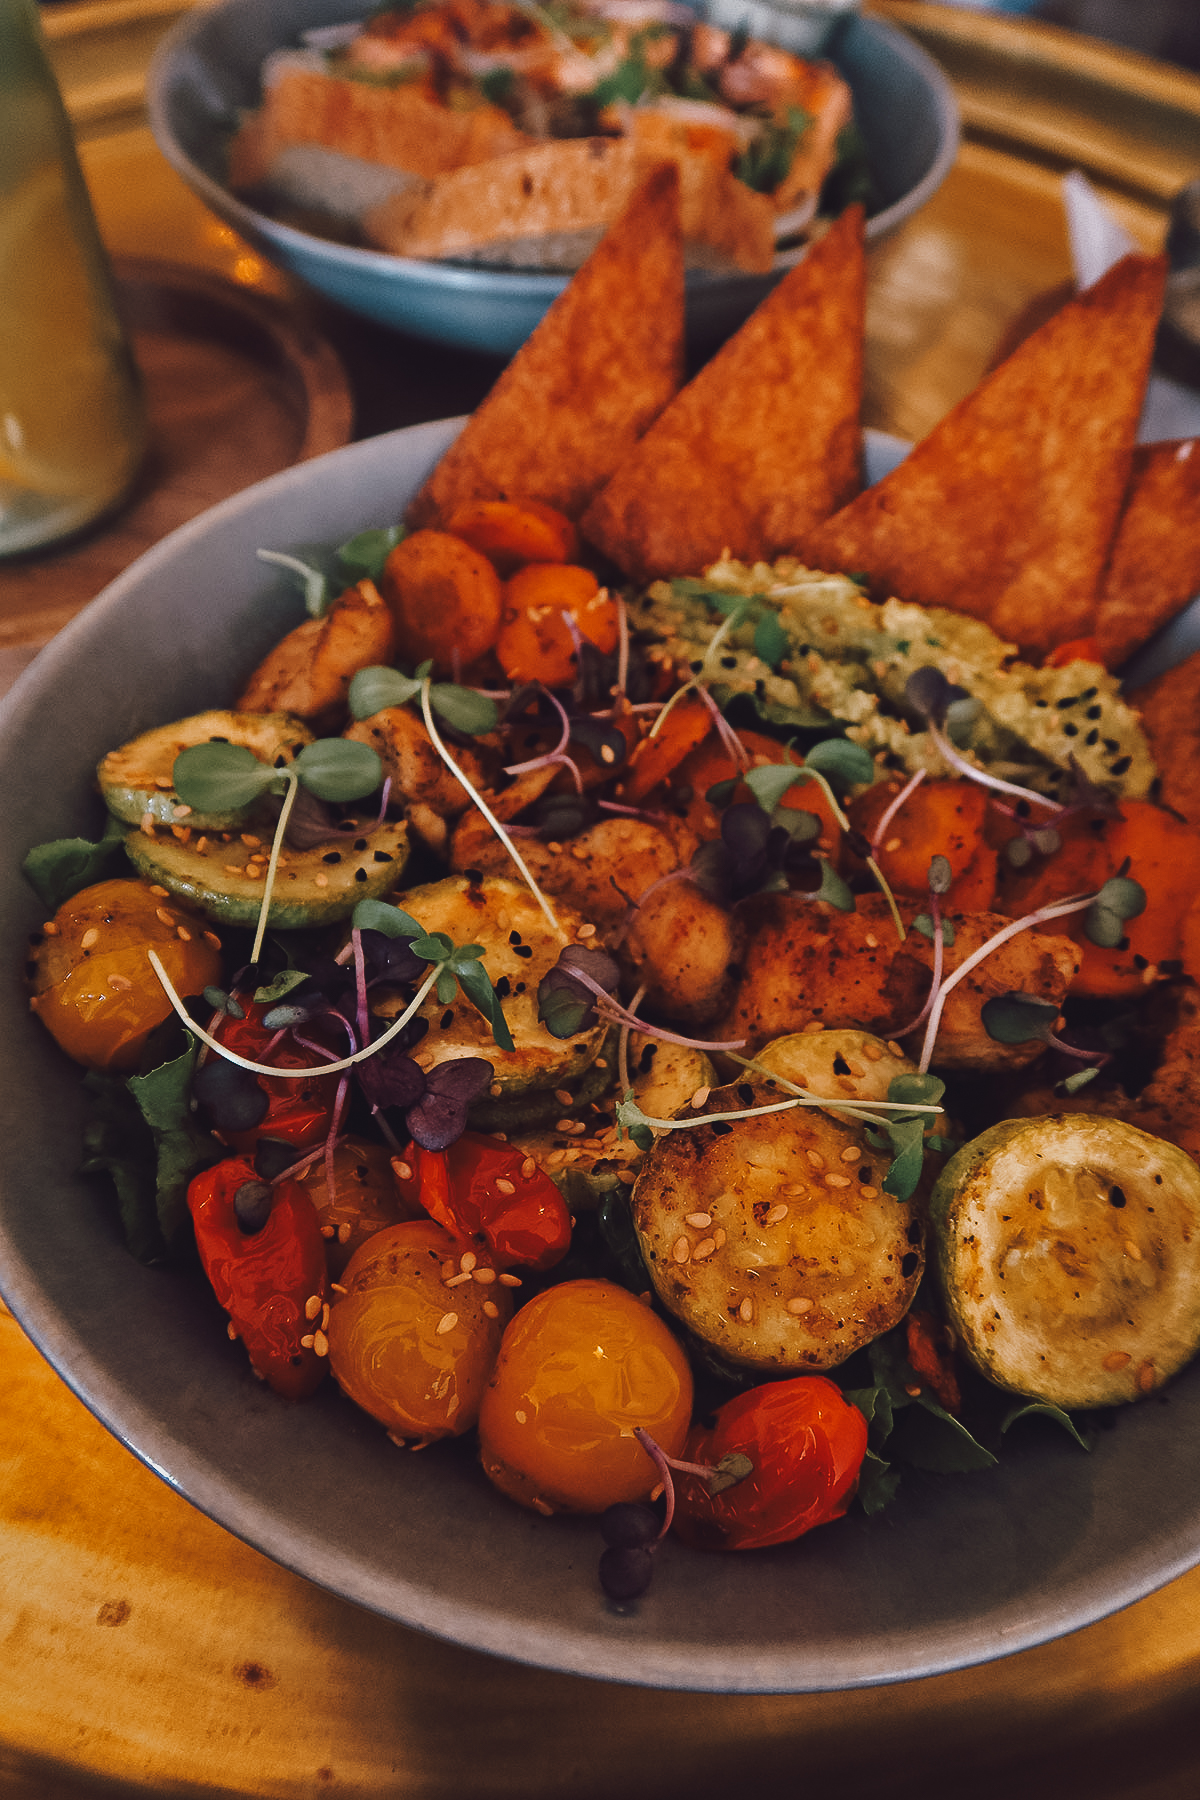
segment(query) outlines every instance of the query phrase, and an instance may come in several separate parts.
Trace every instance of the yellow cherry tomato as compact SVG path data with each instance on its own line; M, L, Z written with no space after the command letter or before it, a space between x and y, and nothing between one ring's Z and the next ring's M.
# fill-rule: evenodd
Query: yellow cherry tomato
M343 1273L328 1324L329 1357L334 1376L351 1399L397 1435L425 1440L460 1435L476 1423L481 1397L495 1360L511 1309L510 1290L497 1279L457 1281L465 1246L436 1223L427 1220L397 1223L374 1234L358 1250Z
M146 1038L171 1014L171 1003L148 959L147 950L155 950L179 995L194 995L222 980L220 944L203 919L188 906L141 881L114 879L86 888L62 905L51 922L34 936L27 972L33 992L32 1009L68 1056L90 1068L117 1072L136 1071Z
M513 1499L539 1511L601 1512L613 1503L646 1499L660 1479L654 1462L632 1433L637 1426L646 1430L668 1455L679 1456L689 1427L694 1392L689 1366L678 1341L647 1304L613 1283L590 1279L567 1282L544 1291L520 1310L507 1330L479 1415L483 1467L494 1484Z

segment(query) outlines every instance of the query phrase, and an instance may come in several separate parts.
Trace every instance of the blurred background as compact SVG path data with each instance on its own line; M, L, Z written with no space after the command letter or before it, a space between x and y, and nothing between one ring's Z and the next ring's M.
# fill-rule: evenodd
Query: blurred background
M1023 14L1093 35L1141 52L1200 70L1200 0L947 0L961 7Z

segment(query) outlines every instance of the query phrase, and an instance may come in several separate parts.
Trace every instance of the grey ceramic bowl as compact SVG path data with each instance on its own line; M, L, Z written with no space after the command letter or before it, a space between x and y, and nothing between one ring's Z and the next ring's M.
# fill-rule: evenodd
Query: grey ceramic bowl
M152 64L146 89L152 127L162 152L205 203L274 261L332 300L383 324L437 341L508 356L524 341L566 282L565 275L478 270L346 247L279 223L236 199L224 184L226 144L240 111L257 103L261 62L272 49L297 42L301 31L354 16L354 0L227 0L186 14L164 40ZM948 82L934 62L904 34L881 20L851 14L837 24L826 51L850 84L881 203L868 225L868 240L875 243L916 211L936 190L952 164L958 145L958 110ZM737 327L801 251L780 255L775 271L766 275L691 273L688 279L689 334L695 343L717 342ZM789 14L780 9L780 35L787 36Z
M1200 1560L1200 1366L1190 1369L1152 1401L1124 1410L1089 1455L1047 1424L1032 1421L1012 1442L999 1469L962 1477L906 1476L895 1506L877 1519L852 1515L782 1550L709 1557L666 1544L649 1594L626 1616L607 1609L595 1580L600 1541L593 1521L537 1518L504 1501L488 1486L467 1443L404 1455L329 1385L313 1402L291 1407L257 1384L199 1280L143 1268L124 1252L97 1185L76 1174L83 1106L80 1078L28 1014L18 979L22 943L43 915L16 866L28 846L51 837L99 829L91 772L100 754L149 725L229 700L246 670L297 615L299 603L255 557L255 549L340 541L357 529L393 520L457 428L450 421L366 441L298 466L231 499L154 547L51 643L0 706L0 909L10 966L0 989L0 1275L6 1300L42 1351L107 1427L195 1505L272 1558L365 1607L457 1642L552 1669L664 1687L717 1691L815 1691L915 1678L997 1657L1057 1636L1133 1601ZM895 443L871 442L871 473L897 457Z

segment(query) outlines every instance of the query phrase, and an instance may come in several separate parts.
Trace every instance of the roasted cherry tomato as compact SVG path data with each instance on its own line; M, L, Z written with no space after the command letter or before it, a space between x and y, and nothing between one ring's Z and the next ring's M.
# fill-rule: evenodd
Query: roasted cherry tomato
M136 1070L143 1046L153 1029L171 1015L171 1003L146 955L152 948L158 955L177 991L186 997L221 979L220 943L203 918L185 904L136 880L114 879L85 888L59 908L54 920L36 935L27 970L33 992L32 1008L68 1056L90 1068L120 1072Z
M550 1177L525 1153L502 1140L468 1130L445 1152L430 1152L413 1144L396 1165L400 1195L416 1203L449 1231L482 1247L496 1268L506 1269L515 1265L544 1270L561 1260L571 1241L571 1216L562 1195ZM404 1175L403 1168L412 1170L411 1178Z
M744 1479L714 1495L699 1476L677 1476L674 1528L686 1543L697 1549L752 1549L785 1543L844 1514L853 1495L868 1442L864 1415L844 1398L835 1384L819 1376L803 1376L747 1390L719 1408L711 1426L695 1425L688 1437L683 1459L713 1466L737 1451L748 1457L754 1468Z
M689 1365L680 1344L649 1306L616 1284L590 1279L566 1282L543 1291L520 1309L505 1333L496 1367L483 1399L479 1421L481 1456L486 1474L504 1494L540 1512L601 1512L613 1504L647 1498L659 1480L655 1462L632 1434L640 1426L670 1455L680 1455L691 1413L693 1389Z
M355 1136L348 1136L337 1143L331 1158L322 1155L299 1177L317 1208L320 1230L326 1244L326 1260L331 1276L337 1281L351 1259L368 1239L387 1227L407 1219L426 1216L398 1193L390 1147Z
M427 1440L462 1434L476 1423L482 1394L498 1354L504 1326L511 1314L511 1292L489 1268L476 1271L492 1280L475 1279L461 1268L462 1244L428 1218L394 1225L374 1234L355 1254L343 1274L329 1322L329 1357L335 1378L351 1399L397 1435Z
M188 1188L188 1201L202 1265L219 1301L231 1319L232 1335L242 1338L253 1367L276 1391L289 1398L303 1398L314 1391L327 1369L328 1283L324 1251L316 1210L306 1190L297 1181L285 1180L266 1193L251 1163L242 1157L229 1159L195 1177ZM260 1201L266 1219L257 1230L246 1230L239 1220L236 1198L240 1190L250 1190L243 1198Z
M230 1131L215 1127L218 1136L238 1155L251 1155L259 1139L268 1138L306 1148L324 1140L330 1129L339 1083L339 1076L314 1074L306 1079L254 1077L268 1097L268 1106L260 1122L252 1130ZM261 1021L270 1008L237 996L246 1017L221 1016L212 1033L225 1047L248 1059L284 1069L309 1068L318 1060L313 1050L295 1042L292 1032L279 1033L268 1029ZM336 1049L318 1021L305 1028L304 1036ZM344 1042L338 1055L346 1053Z

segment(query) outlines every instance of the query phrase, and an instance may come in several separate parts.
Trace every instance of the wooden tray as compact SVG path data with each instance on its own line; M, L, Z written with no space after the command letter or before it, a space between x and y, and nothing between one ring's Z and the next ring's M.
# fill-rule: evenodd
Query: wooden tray
M0 565L0 648L43 643L143 550L220 499L291 464L339 446L351 438L354 403L340 359L300 308L201 268L123 255L114 264L120 303L145 385L152 443L133 496L116 515L56 552Z

